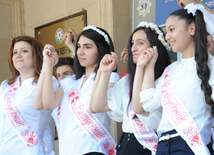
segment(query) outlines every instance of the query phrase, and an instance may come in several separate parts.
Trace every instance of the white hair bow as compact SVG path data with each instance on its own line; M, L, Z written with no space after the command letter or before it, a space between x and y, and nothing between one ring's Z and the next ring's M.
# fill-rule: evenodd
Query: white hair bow
M188 14L192 13L193 15L194 16L195 16L195 12L198 10L200 10L204 9L204 6L200 4L196 4L193 3L186 5L187 6L183 9L187 9Z
M200 10L203 14L206 25L207 31L208 31L211 36L212 34L213 40L214 42L214 14L211 13L205 9L203 5L199 4L190 3L192 4L188 4L184 9L187 9L188 14L190 13L194 14L192 15L195 16L195 12L198 10Z

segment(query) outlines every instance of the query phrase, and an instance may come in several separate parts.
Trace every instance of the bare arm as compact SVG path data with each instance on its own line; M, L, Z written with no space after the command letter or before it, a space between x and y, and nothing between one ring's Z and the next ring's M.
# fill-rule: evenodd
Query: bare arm
M155 78L154 71L154 65L153 67L151 66L147 67L146 66L145 73L142 86L141 89L141 91L151 88L155 88L155 81L154 76Z
M149 52L153 55L151 59L147 65L146 65L144 78L141 91L151 88L155 88L155 73L154 75L155 71L154 70L156 61L157 61L158 56L157 47L152 47L154 48L150 48L146 51L149 53Z
M69 27L69 32L65 32L63 39L65 43L66 47L67 45L68 47L72 52L74 55L75 51L75 48L77 40L77 36L74 30L70 28Z
M214 14L214 11L202 2L199 0L177 0L177 4L178 3L180 7L184 7L189 4L193 3L196 4L200 4L204 6L204 8L212 14Z
M89 109L92 113L95 113L92 108L92 104L91 103L93 102L94 94L95 92L100 79L101 73L100 69L99 71L98 69L97 73L93 87L92 91L91 96L90 102Z
M99 84L100 78L100 77L102 73L100 70L98 70L94 84L91 95L91 98L95 97L93 95L97 87L98 82ZM109 83L108 84L108 88L110 88L114 86L116 84L112 82L111 82ZM91 103L89 107L89 108L91 112L96 113L94 112L93 112L92 105Z
M40 76L39 77L36 89L33 100L33 107L37 110L39 110L43 109L42 96L42 92L44 77L44 64L43 64Z
M53 74L53 67L58 61L58 56L53 46L49 45L48 46L46 45L43 52L45 67L45 72L43 85L42 92L42 101L43 105L46 110L52 110L57 107L61 104L61 102L64 92L62 88L63 87L59 87L59 89L55 92L54 92L52 76Z
M112 71L115 67L117 62L117 57L115 53L112 53L112 55L105 55L102 60L100 64L100 66L93 88L90 103L90 111L94 113L99 112L104 112L112 110L108 107L107 100L107 90L110 85L109 84L109 79Z
M106 73L101 73L99 81L96 88L95 89L93 96L93 98L91 98L92 108L92 112L99 113L103 112L110 111L110 107L109 109L107 102L107 97L108 83L111 73L112 72L104 72Z
M45 70L45 75L43 87L42 96L43 105L46 110L52 110L58 107L59 105L60 107L61 102L64 92L62 87L60 86L56 92L54 92L52 77L53 73L53 67L49 65L46 65Z
M200 1L198 1L198 3L203 5L205 9L211 13L212 14L214 14L214 10L213 10L206 5L202 2Z
M144 67L140 68L142 67L137 67L136 70L134 79L133 88L133 96L132 98L133 106L135 113L140 114L144 114L145 112L143 108L141 103L140 102L140 95L139 95L141 91L141 87L143 82L144 74Z
M133 96L132 100L133 102L133 106L135 113L140 114L147 114L149 113L145 111L142 106L142 103L140 103L140 93L141 91L149 88L154 88L155 86L154 81L154 65L157 59L157 50L155 46L154 48L150 48L142 53L141 54L139 57L137 64L135 76L133 87Z

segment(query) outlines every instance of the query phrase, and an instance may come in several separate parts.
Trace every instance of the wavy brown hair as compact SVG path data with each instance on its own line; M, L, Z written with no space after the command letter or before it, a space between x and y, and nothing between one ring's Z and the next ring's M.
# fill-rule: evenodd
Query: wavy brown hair
M23 41L29 43L31 45L33 58L34 73L34 78L33 83L37 83L40 73L41 67L42 69L43 58L42 53L43 49L43 45L36 39L30 36L20 36L13 38L11 43L10 46L8 56L8 61L9 67L12 72L12 77L8 80L8 84L10 85L14 83L17 78L20 74L18 70L15 68L12 60L13 54L14 45L18 42Z

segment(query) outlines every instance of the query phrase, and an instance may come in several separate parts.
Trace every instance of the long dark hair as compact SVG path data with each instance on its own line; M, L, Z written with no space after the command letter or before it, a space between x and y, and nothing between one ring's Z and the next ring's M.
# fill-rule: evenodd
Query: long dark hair
M162 74L164 70L171 62L169 55L165 47L160 41L158 38L158 36L155 31L149 28L141 27L137 27L131 35L129 39L128 46L128 64L129 82L129 88L130 98L129 105L132 99L132 93L134 77L135 75L136 65L133 61L133 58L131 50L133 44L132 42L132 38L135 32L142 30L146 33L147 38L150 43L150 47L156 46L158 51L158 58L155 65L155 80L159 78ZM164 35L164 32L159 28L159 29Z
M77 39L77 44L81 36L83 36L87 38L93 40L96 45L98 50L98 54L97 65L94 70L95 73L97 73L101 59L103 58L105 54L111 54L111 52L114 52L114 46L112 41L109 35L104 29L97 27L95 27L99 29L107 35L109 39L110 45L108 44L102 35L95 31L91 29L85 30L79 35ZM78 58L77 54L77 50L78 48L76 43L75 55L74 62L74 67L73 65L74 72L76 76L76 79L78 79L82 77L82 76L85 72L85 67L81 66L79 61Z
M42 67L43 59L42 53L43 49L43 45L35 38L30 36L20 36L13 38L10 45L8 56L8 62L10 69L12 72L12 76L8 81L8 83L9 85L15 82L16 78L21 74L16 69L14 65L12 60L13 54L14 45L19 42L22 41L29 43L31 45L33 58L33 66L35 71L34 72L34 78L33 83L37 83L40 73Z
M210 74L210 69L207 64L208 60L207 41L207 35L206 24L203 17L203 13L199 10L197 10L195 15L194 17L191 13L189 14L188 15L187 10L183 9L179 9L170 14L170 16L175 16L186 21L186 26L188 27L190 24L195 23L195 33L194 37L195 47L195 60L197 64L197 74L201 81L201 88L204 93L206 104L210 105L211 107L211 113L213 117L214 115L214 103L211 97L212 91L212 89L208 82L209 82Z

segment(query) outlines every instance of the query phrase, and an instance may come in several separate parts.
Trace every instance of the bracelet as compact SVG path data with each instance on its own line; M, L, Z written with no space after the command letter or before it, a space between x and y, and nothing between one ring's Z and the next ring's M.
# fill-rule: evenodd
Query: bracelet
M40 74L45 74L45 71L42 69L41 68Z

